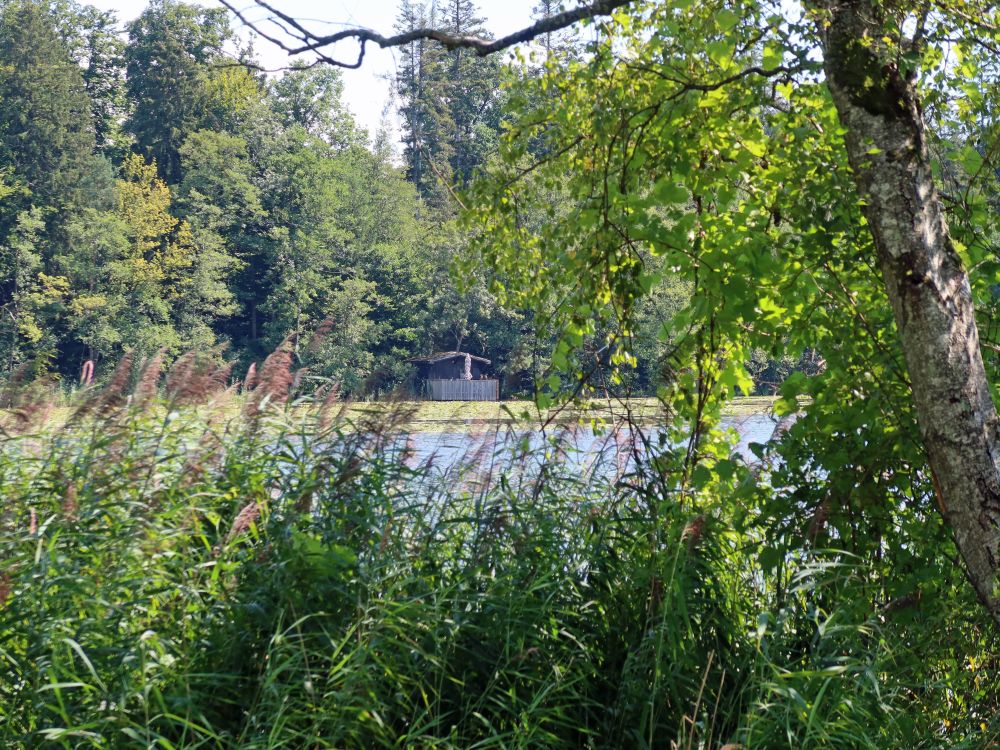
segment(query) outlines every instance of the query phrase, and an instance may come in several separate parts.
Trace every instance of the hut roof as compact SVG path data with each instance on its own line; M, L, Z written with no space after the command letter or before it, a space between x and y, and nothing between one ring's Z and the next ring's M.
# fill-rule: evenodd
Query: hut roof
M439 352L423 357L409 358L408 362L416 363L433 364L455 358L465 358L467 355L472 360L480 362L487 365L492 362L488 359L467 353L456 351L449 352Z

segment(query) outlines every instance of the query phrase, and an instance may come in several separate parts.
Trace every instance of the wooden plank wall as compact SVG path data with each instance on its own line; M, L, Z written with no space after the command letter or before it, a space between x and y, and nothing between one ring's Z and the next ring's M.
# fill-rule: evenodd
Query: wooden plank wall
M445 401L494 401L499 400L499 381L495 379L481 380L441 379L429 379L427 382L432 400Z

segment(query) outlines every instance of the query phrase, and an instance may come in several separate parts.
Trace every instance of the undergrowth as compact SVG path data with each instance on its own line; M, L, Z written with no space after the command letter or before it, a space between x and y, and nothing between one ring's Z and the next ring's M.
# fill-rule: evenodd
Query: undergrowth
M670 465L637 457L623 470L617 447L588 467L566 457L564 444L492 435L460 462L407 443L404 414L344 417L324 408L282 410L287 384L259 394L240 418L224 405L189 407L178 384L155 397L140 383L129 398L114 382L56 430L32 424L30 409L8 425L0 460L0 662L0 746L86 748L815 748L990 747L996 697L995 640L957 574L943 574L933 607L875 607L885 572L842 551L803 546L775 569L758 564L762 541L751 526L734 523L732 508L759 493L743 471L692 496L664 480ZM201 395L222 378L189 362L188 389L202 371Z

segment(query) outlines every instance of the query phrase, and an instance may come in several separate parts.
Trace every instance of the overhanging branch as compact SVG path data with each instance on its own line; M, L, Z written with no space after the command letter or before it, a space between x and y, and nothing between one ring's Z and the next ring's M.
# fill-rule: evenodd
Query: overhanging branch
M542 35L560 30L582 20L608 15L636 0L597 0L548 17L517 31L495 40L453 34L439 29L429 28L414 29L391 36L385 36L369 29L351 28L327 35L319 35L307 29L300 21L276 8L266 0L254 0L254 4L271 14L268 20L276 24L294 43L289 42L263 31L259 22L252 22L228 0L221 0L222 4L251 30L291 55L313 52L324 62L340 67L355 69L362 64L367 43L377 44L381 48L402 46L418 40L434 40L449 50L469 49L479 56L485 56L534 39ZM359 43L358 58L352 63L330 57L323 50L342 41L354 39Z

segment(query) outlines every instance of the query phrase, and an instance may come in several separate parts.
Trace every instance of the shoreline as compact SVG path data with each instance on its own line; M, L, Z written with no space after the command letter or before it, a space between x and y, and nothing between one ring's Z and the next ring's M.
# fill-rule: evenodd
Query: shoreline
M485 427L510 426L516 425L541 427L543 423L552 426L566 426L588 421L614 422L630 416L633 421L646 427L662 421L666 416L661 404L655 397L633 399L626 403L595 402L586 407L571 406L539 412L532 401L523 400L490 402L428 401L372 401L347 405L343 415L348 417L385 412L393 408L402 411L412 410L412 414L405 421L416 432L466 432L481 431ZM745 417L769 412L778 396L751 396L736 398L727 403L721 412L724 417Z

